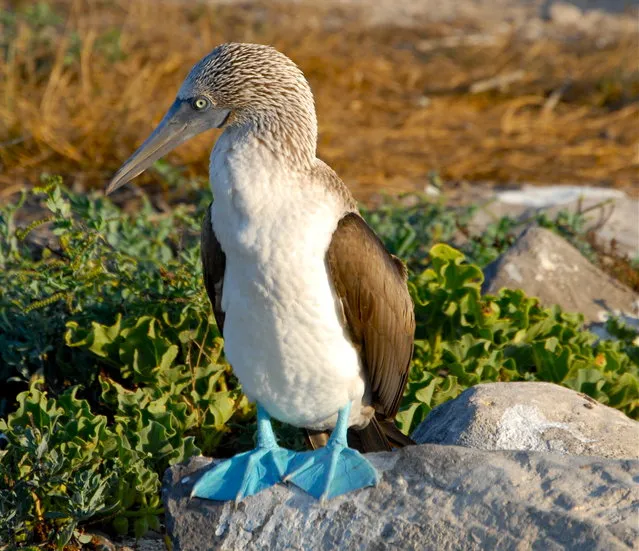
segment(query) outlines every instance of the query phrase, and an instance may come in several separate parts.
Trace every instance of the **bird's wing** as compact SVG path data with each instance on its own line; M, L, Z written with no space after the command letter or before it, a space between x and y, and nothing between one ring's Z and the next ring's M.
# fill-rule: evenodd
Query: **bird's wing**
M201 234L201 254L203 266L204 282L213 310L218 327L222 336L225 316L221 306L226 257L216 236L213 230L211 214L211 204L207 209L203 222Z
M354 346L359 350L367 376L367 385L371 392L372 404L381 418L393 419L397 413L406 383L412 354L415 325L413 305L407 286L407 272L403 263L388 252L380 240L359 215L351 212L340 220L331 240L326 258L334 289L341 302L347 327Z

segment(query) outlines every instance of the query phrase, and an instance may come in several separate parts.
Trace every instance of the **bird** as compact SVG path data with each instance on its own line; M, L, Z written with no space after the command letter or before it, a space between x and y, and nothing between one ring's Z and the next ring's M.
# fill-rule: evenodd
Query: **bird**
M210 154L209 173L213 199L202 224L201 247L204 282L224 344L225 354L247 397L257 405L257 447L219 462L198 479L191 496L218 501L240 500L281 482L289 482L322 501L379 483L379 475L367 457L349 445L349 433L363 451L387 450L411 442L394 424L410 368L415 328L414 306L408 291L406 265L390 253L362 217L351 192L334 171L316 155L318 128L313 92L301 69L288 57L269 45L225 42L196 63L183 82L171 107L153 132L115 174L106 189L107 195L137 176L172 149L196 135L213 128L223 129ZM272 418L307 430L311 451L297 452L280 447L271 424Z

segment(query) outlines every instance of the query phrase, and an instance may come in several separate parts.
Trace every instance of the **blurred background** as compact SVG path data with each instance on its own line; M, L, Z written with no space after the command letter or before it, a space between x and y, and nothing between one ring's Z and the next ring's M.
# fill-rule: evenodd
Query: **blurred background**
M58 0L0 2L0 203L5 201L24 186L39 182L43 173L60 174L73 190L101 189L121 163L137 148L170 104L189 67L218 44L229 40L272 44L296 61L306 74L315 93L320 127L319 156L332 165L362 202L379 192L422 191L433 185L464 189L477 184L588 184L621 189L635 196L639 191L639 53L637 1L467 0L347 0L270 2L150 0ZM138 182L168 201L180 198L174 173L206 181L209 152L216 133L211 132L179 148Z

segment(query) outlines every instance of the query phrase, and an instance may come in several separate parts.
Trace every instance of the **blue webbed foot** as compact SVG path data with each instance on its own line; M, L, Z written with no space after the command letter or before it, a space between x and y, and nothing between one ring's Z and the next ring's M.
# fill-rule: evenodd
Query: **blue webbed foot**
M347 442L347 430L351 407L349 403L339 411L337 424L328 442L325 447L314 451L300 454L291 462L289 470L284 480L294 484L322 501L341 495L353 490L376 485L378 481L378 473L367 459L357 451L348 447Z
M256 494L263 490L276 484L282 480L295 453L277 446L272 448L259 447L251 451L239 454L218 464L203 474L193 488L190 496L219 501L234 500L240 502L244 497Z
M290 466L290 471L283 480L294 484L313 496L323 501L357 489L376 485L378 480L378 474L369 461L357 451L337 442L330 442L323 448L298 455Z
M218 501L234 500L238 502L247 496L253 495L281 481L289 469L289 465L297 454L291 451L278 446L272 428L268 413L258 404L257 410L258 424L258 444L255 450L239 454L216 465L201 476L192 489L191 496Z

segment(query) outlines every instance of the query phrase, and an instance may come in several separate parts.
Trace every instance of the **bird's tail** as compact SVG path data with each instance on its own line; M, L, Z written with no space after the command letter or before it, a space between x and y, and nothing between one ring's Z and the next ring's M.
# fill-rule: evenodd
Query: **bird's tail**
M403 447L416 444L415 442L399 430L391 419L381 419L377 417L373 417L368 425L362 429L356 429L352 428L348 430L348 442L349 446L363 453L370 452L390 451L394 448ZM306 436L307 444L312 449L316 449L326 445L330 433L327 431L316 431L306 430Z

